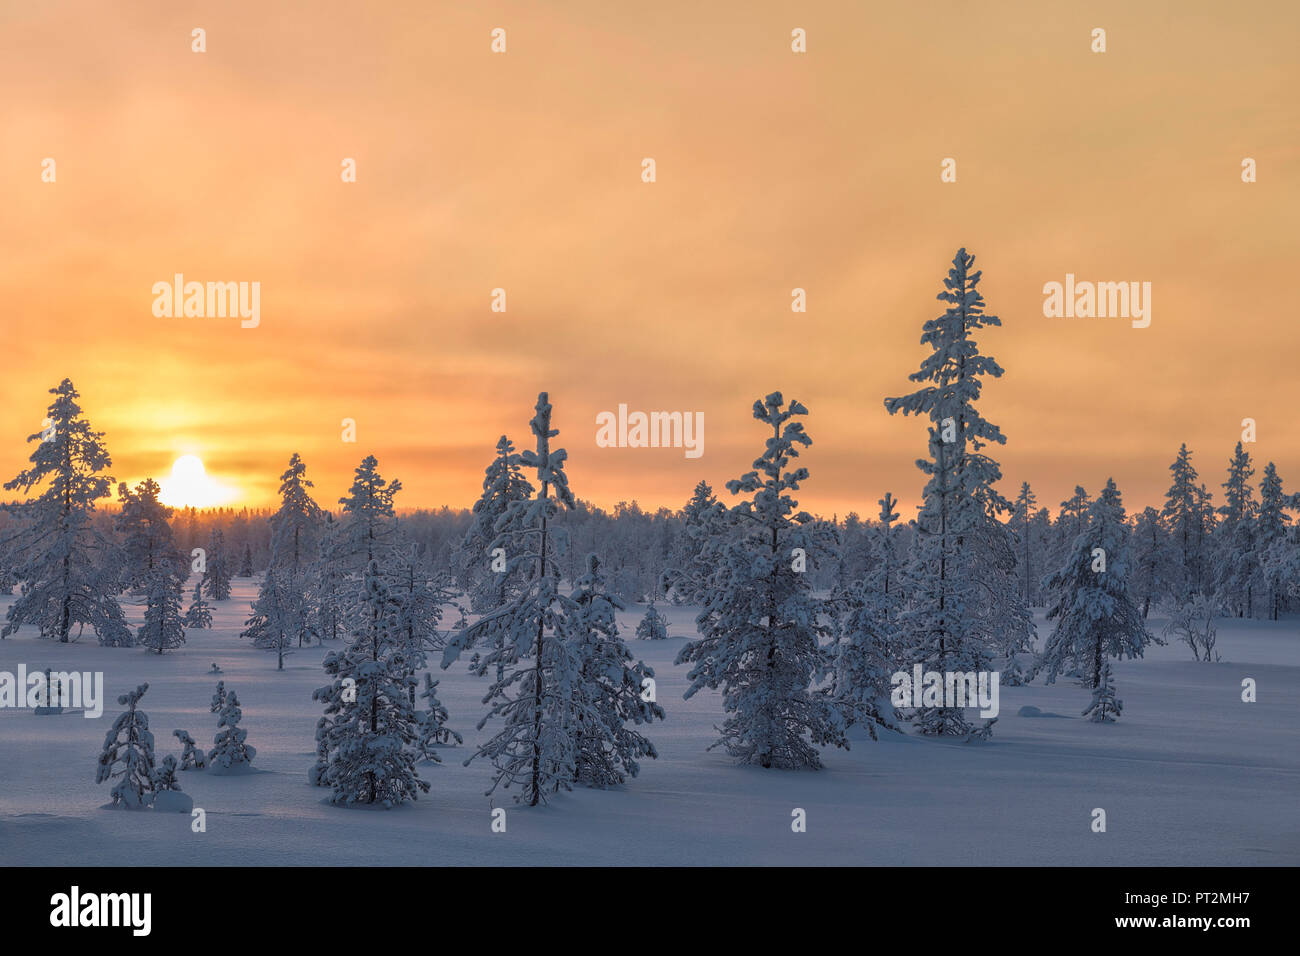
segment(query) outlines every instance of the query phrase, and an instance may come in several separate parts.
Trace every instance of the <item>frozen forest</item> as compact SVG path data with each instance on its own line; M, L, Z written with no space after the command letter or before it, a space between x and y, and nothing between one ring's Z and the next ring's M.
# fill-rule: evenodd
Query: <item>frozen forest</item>
M108 739L69 719L39 721L29 737L10 713L4 731L61 814L107 806L144 820L164 809L205 807L230 862L263 840L278 863L332 852L330 840L365 808L400 822L372 850L402 859L424 820L458 862L558 853L570 862L616 861L619 800L648 835L625 850L641 860L666 860L663 842L705 841L678 861L706 861L712 831L724 860L761 861L727 813L772 813L770 848L800 807L846 831L809 842L812 861L863 862L886 850L852 809L888 793L876 818L901 833L931 828L937 848L971 819L944 787L954 773L977 790L992 820L985 862L1036 862L1031 833L1047 833L1106 801L1154 834L1130 849L1141 862L1198 861L1196 848L1168 849L1140 796L1166 763L1176 783L1199 760L1230 780L1234 759L1252 762L1266 805L1285 800L1278 734L1297 731L1279 686L1300 662L1294 619L1300 608L1300 497L1287 491L1275 464L1254 459L1249 435L1195 453L1170 434L1168 488L1161 507L1127 508L1115 480L1041 503L1028 476L1004 476L998 449L1014 440L980 412L985 388L997 388L1000 320L986 309L974 256L959 249L939 286L940 313L920 327L919 365L898 370L899 389L878 410L915 429L916 487L871 488L869 452L862 462L864 514L814 515L799 506L817 433L817 412L771 382L725 426L752 439L753 465L741 475L701 475L678 509L600 508L582 500L582 475L569 475L565 442L588 441L542 391L515 435L484 436L482 493L469 509L404 509L402 482L367 453L346 489L318 489L301 455L286 448L275 509L174 509L160 502L158 482L116 483L108 438L92 425L71 380L51 387L46 429L27 437L28 465L9 481L0 524L1 666L104 672ZM24 815L41 805L0 769L0 846L63 858L61 836ZM900 701L900 678L930 673L999 679L1000 714L927 685ZM223 813L301 815L320 838L298 848ZM1113 755L1149 770L1118 769L1112 793L1077 766ZM517 832L527 835L520 854L472 848L480 834ZM1070 835L1053 846L1074 860L1118 860ZM1233 849L1267 840L1239 821L1226 826ZM188 860L159 835L151 861ZM1276 847L1277 863L1300 860L1294 833ZM149 840L131 823L95 823L95 829ZM1204 812L1228 812L1211 791L1193 791ZM906 519L897 495L920 503Z

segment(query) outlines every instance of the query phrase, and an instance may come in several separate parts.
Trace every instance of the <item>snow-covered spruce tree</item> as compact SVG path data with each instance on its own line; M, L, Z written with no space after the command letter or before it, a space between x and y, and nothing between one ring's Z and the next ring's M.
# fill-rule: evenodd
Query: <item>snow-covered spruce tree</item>
M552 407L545 392L539 394L531 424L537 448L520 453L521 465L536 470L539 489L536 499L511 501L497 523L497 537L491 546L506 551L508 571L519 574L525 585L506 605L488 613L447 641L441 666L447 668L467 649L488 644L486 653L474 652L469 670L480 677L492 670L496 674L483 700L490 708L477 728L499 719L502 727L465 762L486 758L496 770L488 794L518 785L516 801L535 806L549 794L572 786L576 756L570 702L578 688L581 663L573 630L578 611L571 597L559 593L557 563L560 551L553 522L562 509L576 506L563 467L568 453L563 449L552 450L549 441L559 433L550 427Z
M633 658L619 635L616 612L625 608L619 599L609 592L596 554L588 554L586 573L575 583L572 599L577 608L572 633L580 663L576 691L571 701L575 740L574 782L599 788L617 785L639 773L639 758L659 756L651 741L630 727L665 717L661 705L641 699L645 680L654 676L654 670Z
M419 759L440 763L441 758L437 748L450 744L453 740L458 745L464 743L461 735L445 726L450 716L447 710L437 697L436 689L439 683L427 673L424 676L424 687L419 695L425 706L418 716L419 729L415 747Z
M1095 689L1101 683L1104 664L1109 657L1141 657L1151 637L1126 583L1131 569L1127 537L1126 518L1121 496L1112 478L1089 510L1089 522L1084 532L1076 538L1071 556L1047 581L1047 589L1057 597L1046 615L1057 623L1044 648L1042 665L1046 668L1049 685L1066 669L1078 669L1084 674L1086 684Z
M409 701L409 688L416 683L407 659L405 641L396 631L397 610L377 561L369 562L363 581L363 594L352 642L339 651L328 652L322 665L332 682L314 691L312 698L325 703L325 713L317 728L319 764L313 776L332 791L331 802L343 806L380 803L387 809L430 790L428 782L420 779L415 770L419 726L417 716Z
M1285 510L1290 499L1284 494L1282 480L1278 475L1275 464L1271 461L1266 465L1260 484L1260 503L1256 527L1256 538L1258 553L1261 557L1261 579L1266 595L1269 620L1277 620L1286 590L1287 544L1287 522L1291 519Z
M1148 619L1150 607L1177 590L1180 576L1178 559L1173 552L1160 513L1148 505L1136 519L1131 538L1131 552L1133 572L1129 584L1130 593L1141 608L1143 620Z
M347 576L339 557L341 524L326 512L319 558L312 569L314 627L319 640L337 640L346 632Z
M292 626L287 638L301 648L313 635L313 612L310 599L310 579L307 573L321 528L323 513L308 491L313 485L305 476L305 465L298 454L294 453L281 477L281 505L271 518L271 553L268 574L260 591L264 593L271 578L270 569L277 570L276 579L283 592L268 602L269 606L280 608L283 615L281 623Z
M302 575L296 575L289 569L279 569L273 566L268 569L258 594L251 607L251 613L240 636L251 639L256 647L277 652L277 670L283 670L285 653L291 653L293 638L310 626L305 620L309 610L306 598L302 591Z
M1204 571L1201 544L1201 498L1197 484L1198 475L1191 461L1191 453L1184 442L1180 447L1177 457L1170 467L1173 478L1161 516L1166 520L1179 561L1179 577L1173 597L1177 603L1186 603L1193 593L1199 593L1202 589Z
M656 608L653 602L648 607L645 614L636 627L635 635L638 639L649 640L663 640L669 637L665 618Z
M1088 514L1091 502L1089 496L1084 487L1076 485L1073 495L1060 503L1056 525L1056 534L1057 542L1054 557L1054 567L1061 567L1073 551L1076 538L1085 530L1088 522Z
M208 769L215 773L240 772L250 767L257 750L246 742L247 732L238 725L243 716L237 696L232 690L227 695L218 720L218 731L214 738L214 748L207 754Z
M224 681L218 681L214 695L211 699L210 708L210 713L219 713L224 710L228 695L224 685Z
M133 492L124 482L118 485L120 509L115 521L115 528L123 536L124 576L122 583L125 587L141 592L146 591L154 579L153 572L160 563L173 567L173 574L180 575L183 559L179 553L170 523L173 510L159 501L160 486L151 479L144 479Z
M906 575L911 602L900 618L908 658L928 671L968 673L988 670L994 653L1015 653L1032 635L1032 619L1016 584L1014 550L1007 528L997 518L1012 507L993 487L1002 478L999 464L980 450L990 444L1003 444L1006 440L997 426L985 419L976 408L985 377L1001 377L1003 370L992 357L981 354L973 334L989 326L1000 326L999 318L984 313L984 300L978 289L981 273L971 269L975 258L960 249L937 298L949 304L943 315L924 323L921 342L933 351L909 377L923 386L908 395L884 400L888 412L928 416L929 458L916 461L919 469L928 476ZM924 734L970 736L973 730L959 708L920 707L913 718ZM990 720L976 733L985 737L993 724Z
M390 575L389 589L395 608L394 632L404 645L404 656L413 676L426 667L428 651L441 648L442 636L439 630L444 607L455 602L448 575L444 572L434 573L419 560L416 546L412 544L409 548L393 550L393 569ZM415 708L415 681L410 686L410 705Z
M901 613L903 605L897 574L897 556L895 552L893 523L899 519L892 494L887 492L880 501L880 523L875 545L874 567L860 584L848 605L839 640L835 670L835 696L848 725L861 724L875 740L877 725L896 730L898 717L890 701L890 676L903 662L901 655L906 651L899 646Z
M178 729L173 732L183 747L183 751L179 767L183 771L194 769L203 770L206 766L206 756L203 751L198 748L196 742L187 731Z
M251 546L246 542L244 549L243 556L238 573L239 577L252 577L254 573Z
M679 603L702 604L709 580L714 570L706 555L710 552L713 539L726 533L728 512L724 504L718 501L708 483L701 479L682 511L683 535L673 566L665 576L665 586Z
M205 592L214 600L228 600L231 592L231 579L232 557L226 546L223 532L219 529L212 529L206 551L202 585Z
M831 635L824 602L815 597L802 567L816 557L824 542L807 532L812 516L798 511L792 494L808 476L807 468L792 466L800 447L812 445L802 423L791 419L809 413L797 400L787 404L779 391L753 404L753 415L773 432L752 471L727 483L729 493L753 495L730 509L741 534L715 539L709 555L717 567L696 625L702 638L682 646L675 663L692 663L687 699L703 688L722 689L726 717L716 743L741 762L768 768L820 768L819 746L847 746L844 719L828 694L811 686L831 669L823 641Z
M1042 556L1034 554L1032 520L1037 504L1037 500L1028 482L1022 482L1021 488L1013 504L1010 526L1015 537L1020 582L1023 601L1028 608L1033 606L1035 596L1034 575L1038 568Z
M168 754L153 770L151 776L151 788L155 794L168 791L180 792L181 788L176 774L178 768L176 758Z
M142 809L147 807L152 799L152 782L155 763L153 736L149 729L148 716L137 706L150 685L143 683L136 690L118 697L118 703L127 709L119 716L106 736L103 749L98 759L96 784L114 781L111 791L112 806L127 809Z
M373 456L367 456L355 470L354 480L347 494L339 499L342 509L342 526L339 533L334 558L358 574L358 592L363 590L364 570L375 560L386 562L389 557L389 551L396 538L396 525L393 501L395 494L402 489L401 481L395 479L390 483L378 473L378 460Z
M100 433L92 430L76 400L79 396L71 381L67 379L49 391L56 397L47 410L49 426L26 440L38 443L29 460L33 464L4 485L5 490L29 493L35 486L49 482L40 496L2 506L18 520L0 548L6 567L23 582L21 594L10 606L0 636L9 636L24 624L36 624L42 637L68 644L73 625L91 625L101 646L131 646L132 636L116 598L121 572L117 550L92 523L96 500L109 495L113 479L103 472L112 465Z
M213 619L211 611L211 606L207 604L202 595L202 583L200 579L195 585L192 601L186 613L183 625L186 629L198 628L203 629L210 629L213 625Z
M525 476L512 443L503 434L496 445L497 456L485 470L482 494L473 506L471 522L458 551L459 579L462 587L469 596L471 609L480 613L504 606L523 586L517 575L493 569L492 546L497 537L497 522L507 513L511 502L530 500L534 489Z
M306 466L296 452L291 455L286 469L281 475L280 495L281 501L280 508L270 517L271 533L271 564L278 567L288 567L296 573L310 563L324 514L308 491L314 484L305 477Z
M190 813L193 809L193 799L184 793L176 776L177 765L176 758L168 754L155 769L152 775L153 796L152 805L154 812L171 812Z
M1261 563L1257 548L1255 518L1258 507L1249 481L1255 472L1249 455L1239 440L1229 464L1227 480L1221 485L1225 490L1225 504L1216 510L1223 517L1216 529L1214 539L1212 579L1217 600L1238 617L1253 616L1254 591L1261 578Z
M181 580L179 569L184 564L177 553L170 558L163 554L146 573L144 584L146 591L146 605L143 623L137 634L137 643L161 655L164 651L179 647L185 643L184 624L181 607Z
M1081 714L1094 722L1112 722L1118 719L1122 711L1122 702L1116 696L1110 661L1108 657L1104 662L1099 682L1093 691L1091 702Z

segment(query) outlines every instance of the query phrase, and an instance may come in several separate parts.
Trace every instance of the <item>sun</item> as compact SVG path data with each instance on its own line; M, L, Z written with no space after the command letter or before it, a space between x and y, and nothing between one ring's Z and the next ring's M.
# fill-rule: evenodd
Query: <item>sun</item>
M210 507L219 503L223 497L221 488L208 477L202 460L194 454L185 454L176 459L172 467L171 476L161 482L160 500L170 507Z

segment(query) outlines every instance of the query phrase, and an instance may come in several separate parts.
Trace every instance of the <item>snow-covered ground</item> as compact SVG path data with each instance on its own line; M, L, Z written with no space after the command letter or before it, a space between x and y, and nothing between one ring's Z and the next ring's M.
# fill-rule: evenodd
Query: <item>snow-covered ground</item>
M432 792L392 811L335 808L307 781L319 708L310 693L324 682L321 647L296 651L279 673L273 656L238 638L256 582L236 578L232 600L215 603L215 629L189 632L188 646L160 657L137 649L103 649L90 636L71 646L37 640L31 627L0 643L0 670L44 668L105 671L105 709L101 719L0 709L0 865L765 864L1295 865L1300 862L1300 629L1296 622L1220 622L1220 664L1197 664L1184 646L1155 647L1144 660L1114 666L1124 717L1111 726L1079 719L1090 693L1071 684L1001 688L1001 716L990 744L970 745L891 735L876 743L856 735L851 751L826 751L822 772L787 772L738 767L721 750L706 751L723 716L719 695L705 692L683 702L686 668L671 664L684 635L693 634L694 608L664 608L673 638L659 643L631 640L641 607L621 616L630 648L654 667L667 720L647 731L661 752L623 790L561 793L547 807L517 808L508 794L488 801L489 766L460 764L485 732L475 731L486 681L469 675L463 662L439 672L439 694L467 745L446 750L444 765L420 765ZM149 716L159 756L181 752L172 729L185 729L206 749L215 733L213 661L239 698L259 774L229 777L186 771L180 783L207 816L207 833L191 833L189 815L107 810L108 786L94 783L96 757L117 712L116 696L148 680L142 708ZM491 832L492 804L507 807L507 832ZM1240 701L1244 677L1258 681L1258 703ZM1092 811L1099 806L1107 813L1107 833L1091 832ZM792 809L807 811L807 833L791 832ZM1025 704L1062 717L1018 717Z

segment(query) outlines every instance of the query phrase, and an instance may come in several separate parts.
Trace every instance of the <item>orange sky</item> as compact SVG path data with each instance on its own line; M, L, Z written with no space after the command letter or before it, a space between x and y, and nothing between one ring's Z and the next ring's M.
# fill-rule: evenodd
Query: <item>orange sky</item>
M0 5L0 271L7 357L0 414L0 470L7 479L21 468L53 384L71 376L95 425L107 433L117 478L164 477L179 454L194 453L248 505L268 505L289 452L301 452L323 502L332 505L367 452L403 482L405 506L470 505L499 433L524 445L537 391L550 390L574 493L596 502L680 506L701 476L718 486L748 468L766 436L748 412L752 400L776 388L810 407L805 508L871 514L884 489L912 504L920 491L924 426L883 412L925 354L917 341L954 250L963 244L977 255L989 308L1005 322L981 340L1008 372L987 387L983 410L1010 438L1000 455L1010 494L1026 478L1053 509L1080 482L1092 493L1113 474L1132 508L1159 500L1178 444L1186 440L1215 492L1244 416L1259 421L1258 461L1276 460L1290 490L1300 488L1295 362L1300 343L1294 296L1285 283L1300 253L1299 6L1293 3L776 3L230 3L215 4L60 2ZM595 447L595 415L618 407L704 412L706 453ZM1042 317L1044 282L1078 278L1153 283L1153 323ZM261 325L242 330L237 319L153 317L153 282L186 279L261 282ZM792 287L807 289L809 313L790 313ZM489 32L505 27L509 52L491 54ZM957 159L958 183L940 183L939 162ZM358 183L340 182L342 158L357 158ZM1108 52L1090 53L1090 30L1107 29ZM790 52L791 28L807 30L808 53ZM507 289L508 313L488 310L493 288ZM1239 181L1245 156L1258 160L1258 183ZM641 183L641 158L656 158L658 182ZM341 419L358 421L357 444L340 441ZM191 28L207 30L207 53L191 53ZM42 158L57 160L57 182L41 183Z

